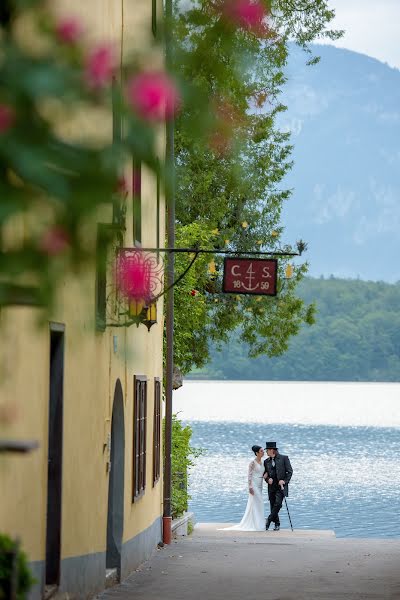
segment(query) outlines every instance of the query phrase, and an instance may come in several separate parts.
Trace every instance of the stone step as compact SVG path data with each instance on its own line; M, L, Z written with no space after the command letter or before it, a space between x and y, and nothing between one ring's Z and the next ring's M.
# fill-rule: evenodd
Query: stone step
M253 532L231 531L224 531L222 530L231 526L234 524L226 523L197 523L194 527L193 536L196 537L232 537L241 537L246 538L250 537L263 538L277 538L281 539L282 537L296 539L302 538L305 539L334 539L336 536L333 530L294 529L294 532L289 529L281 529L280 531L276 532L271 529L270 531Z
M186 512L184 515L176 519L172 520L172 532L175 537L183 536L187 536L189 534L193 531L194 521L194 512Z

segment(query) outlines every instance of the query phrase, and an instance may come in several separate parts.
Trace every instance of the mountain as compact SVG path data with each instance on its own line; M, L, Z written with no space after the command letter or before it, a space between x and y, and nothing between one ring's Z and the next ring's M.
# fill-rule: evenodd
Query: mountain
M287 80L282 99L289 109L281 119L280 126L292 132L294 167L284 183L295 191L284 208L281 219L285 227L284 240L291 243L300 238L310 243L306 257L310 264L310 274L314 276L329 275L395 282L400 280L400 265L397 259L400 250L400 71L367 56L331 46L313 46L313 53L321 57L321 61L315 66L306 66L307 55L298 48L292 48L286 71Z

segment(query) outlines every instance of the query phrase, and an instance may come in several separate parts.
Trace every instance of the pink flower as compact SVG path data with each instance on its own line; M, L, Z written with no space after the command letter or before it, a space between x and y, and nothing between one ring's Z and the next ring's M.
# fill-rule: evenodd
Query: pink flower
M172 118L179 108L180 102L179 93L173 81L169 78L167 74L161 71L150 71L140 73L132 78L128 84L128 100L133 109L143 120L154 122L161 121Z
M91 88L98 89L105 87L111 80L115 71L115 63L112 50L109 46L103 45L92 51L87 60L85 72L85 76L87 83Z
M62 43L70 45L74 44L78 41L81 36L83 32L83 28L79 21L73 17L62 19L56 26L56 34L58 38Z
M152 273L150 263L145 259L139 250L130 254L126 253L121 253L117 262L117 285L120 292L127 300L150 300L151 277Z
M39 247L42 252L51 256L55 256L65 251L69 247L70 243L70 239L68 234L62 227L58 226L53 226L46 231L43 235L39 242Z
M265 25L263 21L268 13L260 0L226 0L223 11L226 17L233 23L253 33L258 34L264 33L266 29Z
M117 183L117 193L122 196L126 196L129 194L130 190L128 181L126 177L122 176L118 178Z
M13 109L7 105L3 104L0 104L0 134L4 133L11 128L14 123L15 119L15 113Z

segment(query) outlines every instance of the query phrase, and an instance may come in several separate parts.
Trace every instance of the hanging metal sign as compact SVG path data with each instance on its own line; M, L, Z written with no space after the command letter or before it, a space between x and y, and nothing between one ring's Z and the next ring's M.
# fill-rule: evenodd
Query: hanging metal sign
M247 294L276 296L277 292L277 259L238 258L225 258L224 263L223 293Z

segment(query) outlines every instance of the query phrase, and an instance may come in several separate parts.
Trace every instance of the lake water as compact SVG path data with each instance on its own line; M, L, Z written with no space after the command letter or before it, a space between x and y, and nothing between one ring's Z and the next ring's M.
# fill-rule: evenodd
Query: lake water
M400 384L363 383L203 382L186 381L183 387L174 393L174 411L193 428L192 445L204 448L204 454L198 458L190 476L191 508L198 522L240 522L247 502L247 466L253 455L250 449L253 444L265 445L266 440L276 441L282 453L289 454L294 471L288 503L294 527L300 529L333 529L339 537L400 537ZM282 527L290 527L284 505L280 512ZM266 512L268 504L265 490Z

